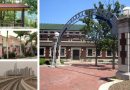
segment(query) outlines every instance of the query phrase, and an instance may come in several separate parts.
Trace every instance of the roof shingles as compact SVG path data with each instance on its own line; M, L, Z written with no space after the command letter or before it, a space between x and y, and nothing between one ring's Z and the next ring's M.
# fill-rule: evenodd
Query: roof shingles
M0 10L11 10L14 9L12 10L20 9L24 9L22 8L26 9L30 7L23 4L0 4Z
M64 26L64 24L40 24L40 29L43 30L62 30ZM82 29L84 25L80 25L76 24L72 26L71 27L69 30L81 30Z

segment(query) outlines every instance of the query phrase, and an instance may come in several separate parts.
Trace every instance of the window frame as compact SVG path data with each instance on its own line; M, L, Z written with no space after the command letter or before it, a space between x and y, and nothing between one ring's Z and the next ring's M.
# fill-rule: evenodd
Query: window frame
M112 51L110 49L111 53L111 56L108 56L108 50L106 50L106 57L113 57Z
M95 57L94 50L93 48L86 48L86 57ZM92 56L88 56L88 50L91 49L92 51Z
M66 48L65 47L61 47L60 53L60 57L66 57ZM61 50L64 49L64 55L61 55Z
M45 47L40 47L40 51L42 49L44 49L44 51L43 55L40 54L40 56L41 56L45 57L46 49Z

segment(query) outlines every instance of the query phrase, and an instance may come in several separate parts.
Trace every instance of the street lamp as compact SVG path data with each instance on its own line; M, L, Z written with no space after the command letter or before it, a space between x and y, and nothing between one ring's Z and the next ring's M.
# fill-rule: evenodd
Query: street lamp
M52 65L52 67L55 67L56 63L56 58L57 52L56 48L57 50L57 45L59 34L60 33L56 32L55 31L54 36L55 34L54 39L53 52Z

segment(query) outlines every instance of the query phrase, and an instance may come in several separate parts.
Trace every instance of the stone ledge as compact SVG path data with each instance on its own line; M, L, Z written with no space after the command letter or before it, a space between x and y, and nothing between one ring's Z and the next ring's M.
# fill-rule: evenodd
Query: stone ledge
M130 76L130 73L126 72L118 71L116 73L116 77L123 80L129 80Z

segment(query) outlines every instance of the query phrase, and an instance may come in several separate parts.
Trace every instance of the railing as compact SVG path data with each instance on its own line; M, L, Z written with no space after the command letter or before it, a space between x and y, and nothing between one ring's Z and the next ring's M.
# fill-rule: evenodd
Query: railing
M37 90L28 84L22 79L21 82L22 85L25 90Z
M11 81L11 80L19 78L20 77L14 77L16 78L11 78L5 79L0 81L0 84L6 82Z

